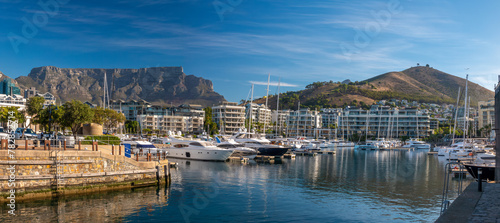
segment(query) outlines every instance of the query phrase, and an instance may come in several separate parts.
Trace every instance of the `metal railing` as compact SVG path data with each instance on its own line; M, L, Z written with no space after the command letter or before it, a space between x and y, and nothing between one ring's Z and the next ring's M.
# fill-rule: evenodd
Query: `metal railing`
M447 210L451 203L448 196L450 191L450 179L453 172L452 169L453 169L452 165L455 165L455 168L458 168L459 172L457 192L457 195L460 195L463 191L463 179L465 179L464 174L463 174L466 170L462 163L458 162L450 162L445 165L445 173L442 197L440 215L441 215Z

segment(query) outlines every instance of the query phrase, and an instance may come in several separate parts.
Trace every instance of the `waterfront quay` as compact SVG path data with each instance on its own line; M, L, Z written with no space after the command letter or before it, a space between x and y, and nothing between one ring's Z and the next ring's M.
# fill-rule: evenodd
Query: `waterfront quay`
M51 145L49 140L45 140L41 145L30 140L17 140L11 148L6 139L2 139L0 146L0 203L14 203L22 200L44 198L54 196L114 190L165 184L170 183L170 165L162 154L155 156L149 153L137 154L127 157L123 146L99 145L96 141L89 145L78 143L72 148L66 146L65 142Z
M482 191L479 191L479 187L477 181L469 185L464 191L436 221L438 223L453 222L457 223L466 222L497 223L500 222L500 184L490 183L483 183L482 187Z

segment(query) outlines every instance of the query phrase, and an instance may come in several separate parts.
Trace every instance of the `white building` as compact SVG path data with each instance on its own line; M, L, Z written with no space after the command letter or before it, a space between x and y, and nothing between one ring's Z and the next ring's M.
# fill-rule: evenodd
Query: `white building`
M302 108L301 110L295 111L290 112L286 122L287 126L286 127L287 137L307 137L316 138L318 134L318 130L322 127L322 121L321 116L318 111L312 111L307 108Z
M221 134L232 134L237 132L245 127L245 107L239 106L234 102L222 102L221 104L216 106L212 107L212 119L219 127Z
M491 130L495 128L495 116L494 109L495 103L494 99L490 99L487 101L479 101L478 104L478 128L482 128L486 126L486 125L490 125L492 126Z
M23 97L20 95L10 95L0 94L0 107L19 107L19 110L21 110L25 109L27 100Z

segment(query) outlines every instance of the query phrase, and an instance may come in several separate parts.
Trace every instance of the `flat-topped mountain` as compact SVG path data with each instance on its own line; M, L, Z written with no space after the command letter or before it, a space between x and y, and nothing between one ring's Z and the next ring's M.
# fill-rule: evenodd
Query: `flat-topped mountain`
M33 86L42 92L49 92L63 102L73 99L84 101L89 101L100 105L103 97L104 77L106 73L109 92L111 99L118 100L138 100L143 99L154 104L165 105L172 103L173 105L186 104L200 104L204 106L208 106L225 100L223 96L214 91L212 81L191 75L186 75L183 71L183 67L159 67L135 69L115 69L61 68L50 66L46 66L32 69L28 76L21 76L16 79L22 89L26 89Z
M459 87L461 88L461 104L463 104L466 79L459 77L435 69L427 66L417 66L398 72L389 72L363 81L349 82L315 82L307 86L305 90L283 93L280 97L280 109L296 109L299 99L302 106L313 107L317 108L324 107L342 107L347 105L358 106L363 106L370 105L379 100L397 99L404 100L439 104L444 103L455 104ZM477 101L484 101L494 97L494 92L469 81L468 84L468 94L472 105L477 105ZM274 96L269 99L271 109L276 109L276 97ZM265 103L265 99L258 99L255 103Z

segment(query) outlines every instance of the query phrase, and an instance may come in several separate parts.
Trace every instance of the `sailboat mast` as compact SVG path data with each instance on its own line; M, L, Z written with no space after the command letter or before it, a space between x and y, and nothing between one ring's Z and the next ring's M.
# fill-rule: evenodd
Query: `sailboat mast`
M453 132L452 137L453 137L452 140L452 144L454 144L455 138L455 134L457 122L458 114L458 109L460 97L460 93L461 89L459 86L459 89L457 97L457 103L455 115L454 122Z
M254 85L252 82L251 91L251 96L249 113L250 117L249 126L249 131L251 134L252 127L252 123L253 119L252 121L253 111L253 97L254 89Z
M268 121L267 118L268 101L269 92L270 78L270 72L268 75L268 79L266 92L266 96L265 113L266 114L265 117L266 117L264 121L264 128L263 126L264 138L266 135L266 125Z
M277 104L276 108L277 114L277 120L276 127L277 125L276 131L277 135L279 135L278 132L281 132L280 126L281 127L279 111L279 107L280 91L280 79L279 77L278 87Z
M464 113L464 144L465 142L465 141L467 133L467 109L468 105L467 101L468 91L468 73L466 76L466 80L465 95L464 100L465 98Z

